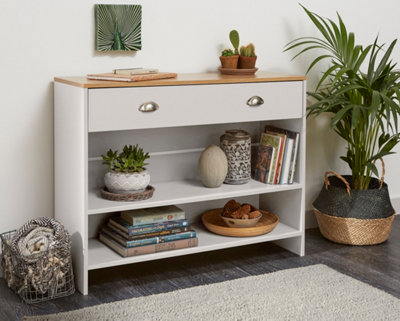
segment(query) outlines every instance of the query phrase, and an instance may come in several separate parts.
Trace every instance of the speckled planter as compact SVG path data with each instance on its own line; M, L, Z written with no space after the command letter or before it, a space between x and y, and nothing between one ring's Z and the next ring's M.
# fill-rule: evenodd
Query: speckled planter
M147 186L149 185L150 181L150 174L146 171L138 173L137 172L131 173L125 173L108 171L104 177L104 181L105 185L109 191L113 193L126 194L131 193L140 192L144 191Z

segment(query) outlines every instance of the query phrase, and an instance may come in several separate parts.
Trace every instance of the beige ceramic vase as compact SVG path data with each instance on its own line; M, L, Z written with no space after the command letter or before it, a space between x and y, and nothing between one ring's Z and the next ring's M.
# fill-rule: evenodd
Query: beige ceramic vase
M224 152L221 148L217 146L212 144L203 151L200 157L198 165L198 170L200 178L202 182L206 187L215 188L221 186L224 181L228 171L228 165L227 158Z

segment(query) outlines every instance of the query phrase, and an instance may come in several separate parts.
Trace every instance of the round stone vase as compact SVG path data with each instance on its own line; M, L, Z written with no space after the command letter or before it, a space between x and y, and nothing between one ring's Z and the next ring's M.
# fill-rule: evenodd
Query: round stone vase
M128 194L132 193L141 192L149 185L150 181L150 174L146 171L129 173L119 172L110 171L106 173L104 177L104 181L105 185L109 191L113 193L124 194Z
M224 183L231 184L244 184L250 181L251 177L251 136L246 131L238 129L239 130L227 130L224 135L220 136L220 145L222 149L225 153L228 161L228 172L226 177Z
M227 158L223 150L219 147L215 145L211 145L202 152L198 164L198 170L200 178L202 182L206 187L215 188L221 186L224 181L228 171L228 165Z

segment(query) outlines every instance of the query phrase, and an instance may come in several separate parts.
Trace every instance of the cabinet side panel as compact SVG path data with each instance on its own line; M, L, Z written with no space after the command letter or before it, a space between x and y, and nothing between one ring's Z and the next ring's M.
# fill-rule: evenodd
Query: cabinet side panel
M72 256L77 289L82 293L87 294L88 279L87 266L87 192L87 89L83 89L55 82L55 86L54 137L55 187L55 218L61 222L67 229L71 235L72 245Z

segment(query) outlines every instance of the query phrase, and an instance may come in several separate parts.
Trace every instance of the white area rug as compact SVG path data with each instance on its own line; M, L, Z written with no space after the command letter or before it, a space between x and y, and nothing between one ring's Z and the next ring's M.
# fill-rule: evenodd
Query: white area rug
M167 320L175 321L206 320L317 320L339 320L343 321L354 320L366 321L371 320L400 320L400 300L378 289L340 273L324 265L315 265L306 267L285 270L258 276L254 276L208 285L110 303L59 314L24 318L30 321L74 321L133 320L144 321Z

